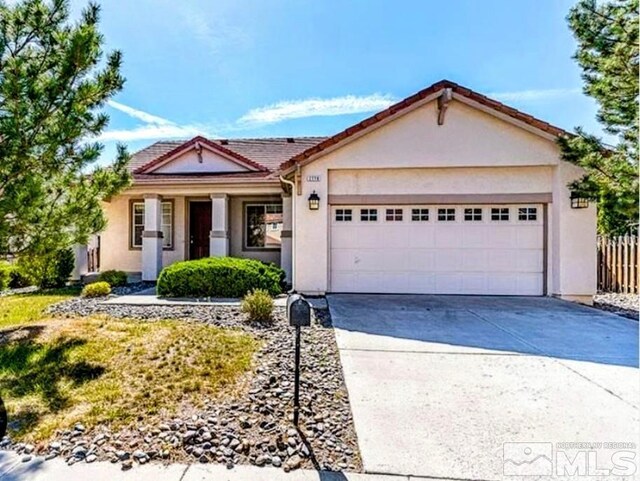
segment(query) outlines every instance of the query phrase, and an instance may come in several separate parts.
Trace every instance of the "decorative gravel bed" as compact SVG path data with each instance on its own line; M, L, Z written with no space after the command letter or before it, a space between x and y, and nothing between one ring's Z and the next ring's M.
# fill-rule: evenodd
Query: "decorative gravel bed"
M636 294L601 293L599 293L594 298L594 307L620 315L638 321L639 317L640 301L640 296Z
M0 447L12 448L22 454L26 462L36 453L48 459L61 456L70 464L106 460L122 464L123 469L154 460L223 463L230 467L236 464L270 465L288 470L303 468L361 471L362 467L347 393L334 335L327 312L318 311L312 327L303 329L302 336L301 400L300 430L292 425L294 354L294 330L288 326L283 308L276 308L276 321L271 325L247 324L239 308L234 306L143 306L103 305L97 300L74 298L52 306L49 311L58 315L81 316L102 313L115 317L145 320L175 318L246 330L265 342L257 354L254 371L238 394L232 398L205 400L203 409L184 405L178 416L155 420L152 424L143 420L128 429L115 432L104 426L89 429L79 424L59 433L46 445L34 446L21 443L13 444L6 438L0 443Z

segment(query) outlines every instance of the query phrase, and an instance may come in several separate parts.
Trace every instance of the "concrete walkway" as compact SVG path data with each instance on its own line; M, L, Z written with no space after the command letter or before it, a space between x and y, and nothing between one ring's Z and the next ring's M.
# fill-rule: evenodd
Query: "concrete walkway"
M286 473L281 469L239 465L230 470L222 465L195 465L173 464L165 466L153 463L134 467L127 471L122 471L119 465L101 462L68 466L60 458L45 462L39 457L27 463L21 462L20 457L12 453L0 451L0 481L7 481L260 481L264 480L273 481L409 481L408 477L335 472L321 472L309 470L300 470Z
M612 314L550 298L502 298L462 296L405 296L333 295L328 297L365 471L440 478L502 480L509 449L523 448L513 456L519 467L529 468L531 448L550 446L555 457L562 453L556 442L636 442L636 470L638 465L639 416L638 323ZM598 452L598 466L611 467L612 449ZM566 453L574 459L576 450Z
M104 301L103 304L112 305L160 306L191 306L195 305L202 306L214 306L218 305L225 306L239 306L241 303L241 299L233 298L204 298L200 299L192 298L167 298L159 297L156 293L156 288L152 287L135 293L120 296L112 297ZM286 306L286 296L281 296L274 299L275 306Z

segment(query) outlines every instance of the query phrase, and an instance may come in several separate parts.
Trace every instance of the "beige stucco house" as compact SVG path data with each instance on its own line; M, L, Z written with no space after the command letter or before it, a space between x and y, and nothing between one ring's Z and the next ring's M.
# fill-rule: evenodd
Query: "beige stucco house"
M332 137L214 140L198 137L185 142L158 142L132 156L133 186L104 205L109 225L100 235L100 270L121 269L154 281L163 267L175 261L210 256L250 257L282 265L295 290L311 294L335 292L477 294L500 295L550 295L589 303L595 291L596 207L573 204L567 184L582 174L580 169L561 160L556 138L566 132L454 83L443 80Z

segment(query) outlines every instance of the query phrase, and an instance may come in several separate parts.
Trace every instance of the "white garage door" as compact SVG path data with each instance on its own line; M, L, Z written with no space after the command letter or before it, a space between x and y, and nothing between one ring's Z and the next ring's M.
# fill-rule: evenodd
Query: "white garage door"
M469 294L504 295L543 295L543 205L479 205L359 206L333 206L331 210L331 228L330 251L331 260L330 291L335 292Z

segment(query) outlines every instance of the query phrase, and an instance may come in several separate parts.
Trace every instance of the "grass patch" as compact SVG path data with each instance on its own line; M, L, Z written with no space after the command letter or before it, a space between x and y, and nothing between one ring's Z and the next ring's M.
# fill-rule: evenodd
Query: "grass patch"
M0 342L0 388L6 404L14 437L21 440L36 441L46 439L57 429L69 428L77 421L89 427L103 422L115 429L136 420L147 420L158 414L173 414L183 402L199 405L206 398L212 398L232 390L241 376L250 368L254 352L259 348L259 342L246 333L177 321L144 322L101 318L77 318L5 331L5 340Z
M65 289L51 290L25 294L19 294L0 297L0 329L8 327L16 326L35 322L40 320L45 309L50 305L78 295L80 290L69 288Z

